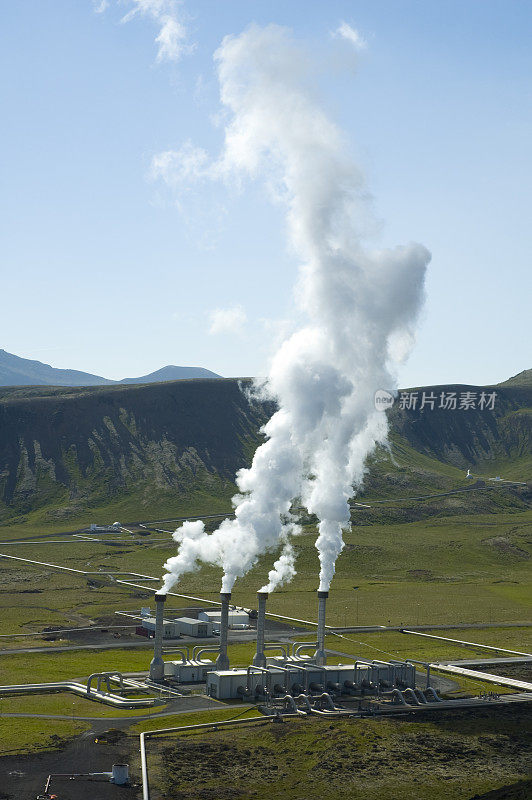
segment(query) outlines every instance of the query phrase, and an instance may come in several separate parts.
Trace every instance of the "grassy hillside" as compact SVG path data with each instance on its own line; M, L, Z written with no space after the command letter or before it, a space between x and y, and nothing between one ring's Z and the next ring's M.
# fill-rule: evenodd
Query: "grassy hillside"
M110 517L127 520L230 509L236 471L249 463L260 438L259 430L274 409L272 405L250 402L239 381L218 379L171 382L151 385L71 388L15 387L0 389L0 522L23 518L26 522L86 524L88 512L110 522ZM412 520L443 513L449 514L473 511L522 510L530 498L529 489L465 481L466 467L481 479L500 474L513 480L528 481L532 465L532 391L521 385L498 387L494 408L455 410L420 406L423 393L439 398L441 394L483 391L475 386L442 386L414 390L418 396L417 409L404 409L398 401L389 413L391 449L380 448L369 461L368 472L359 499L373 506L371 511L361 511L362 519L385 522ZM408 498L422 495L441 495L408 502Z
M80 511L100 507L119 510L133 498L139 515L156 513L155 508L190 504L195 495L223 499L226 506L233 491L235 471L248 461L259 440L259 429L269 416L268 408L248 401L237 381L216 379L201 381L183 381L143 386L72 389L8 389L0 392L0 514L4 519L37 510L45 511L50 520L75 518Z

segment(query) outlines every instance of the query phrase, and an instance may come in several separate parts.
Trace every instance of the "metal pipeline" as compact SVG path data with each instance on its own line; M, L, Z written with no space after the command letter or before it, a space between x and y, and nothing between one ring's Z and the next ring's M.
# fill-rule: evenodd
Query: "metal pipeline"
M407 705L407 704L402 692L398 689L394 688L390 694L390 698L392 702L395 700L400 704L403 705Z
M288 694L283 697L278 699L285 703L285 710L287 706L291 711L299 716L307 716L306 712L302 711L299 708L298 710L295 699L290 695ZM310 709L310 703L309 706Z
M85 685L72 681L58 681L60 682L37 684L24 684L18 685L0 686L0 696L18 694L33 694L54 692L61 691L69 692L116 707L129 708L129 709L150 707L155 705L158 701L154 698L138 699L131 699L122 697L113 693L101 692L91 689L89 695Z
M303 693L302 693L295 697L295 701L302 701L308 714L309 713L313 710L312 709L309 699L307 695Z
M303 687L306 694L309 688L309 672L306 665L302 665L291 662L290 666L292 670L293 669L303 672L304 676L304 685Z
M105 672L103 673L94 673L89 676L87 683L86 692L89 696L91 691L91 686L93 679L96 679L97 685L96 691L100 694L102 680L105 681L108 692L111 692L110 682L110 678L117 678L120 685L120 689L124 690L124 683L122 674L118 672Z
M273 668L277 671L283 671L284 675L285 682L283 690L288 694L288 689L289 683L291 676L291 671L289 668L278 666L277 665ZM270 674L273 678L273 674L271 671Z
M265 624L266 602L268 597L268 593L260 591L257 593L258 603L257 630L257 643L256 652L253 658L253 666L264 667L266 666L266 657L264 652L265 636Z
M271 672L266 668L250 665L247 669L246 689L251 691L251 685L250 676L252 672L259 672L262 674L266 674L266 689L271 692Z
M219 654L215 664L215 669L220 671L229 669L229 661L227 652L228 640L229 610L229 606L231 598L231 593L225 593L220 593L221 607L220 630L220 637Z
M320 704L325 703L326 706L328 706L329 710L337 710L331 697L328 693L324 692L315 699L316 704Z
M318 646L318 642L314 642L312 643L299 643L301 644L294 643L293 648L293 655L297 657L302 649L312 649L316 650Z
M438 702L443 702L433 687L429 686L424 691L425 696L428 694L432 699L433 701Z
M142 778L142 793L143 800L150 800L150 795L146 747L146 740L152 737L171 733L203 729L217 729L221 727L244 725L260 721L263 722L270 717L261 716L244 719L228 720L219 722L203 723L173 728L162 729L140 733L140 747ZM288 713L283 716L291 717L296 715L294 714ZM275 716L269 718L273 721L277 718Z
M166 653L168 655L172 655L176 654L181 656L182 663L186 663L189 659L189 647L182 647L180 648L172 648L171 650L167 650Z
M285 662L289 657L289 645L281 643L270 643L268 644L264 644L263 648L266 652L266 650L280 650L283 654Z
M416 663L424 667L426 671L426 688L430 688L430 675L431 665L429 662L425 662L413 659L407 659L404 663L414 665L414 670Z
M427 704L427 699L423 693L419 688L414 688L413 691L421 704Z
M154 645L154 656L151 662L149 675L151 680L157 682L164 680L164 662L162 658L162 649L164 618L164 604L166 600L166 594L158 592L155 593L156 613L156 621Z
M415 693L411 688L408 688L403 691L403 696L405 700L408 698L412 700L412 704L416 705L420 705L420 702L417 697Z
M214 646L208 647L195 646L193 650L192 656L192 660L198 661L201 660L201 656L206 653L219 653L219 648Z

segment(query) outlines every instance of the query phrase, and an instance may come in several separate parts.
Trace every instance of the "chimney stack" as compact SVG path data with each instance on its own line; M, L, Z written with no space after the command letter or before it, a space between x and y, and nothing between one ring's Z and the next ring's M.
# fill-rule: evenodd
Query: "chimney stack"
M215 664L216 671L229 670L229 661L227 653L228 632L229 605L231 598L231 593L225 593L220 593L221 605L220 638L219 654Z
M318 616L317 643L317 649L314 655L317 665L322 666L326 664L325 639L326 601L328 597L328 591L318 591L318 601L319 599Z
M164 605L167 596L162 592L155 593L156 613L155 639L154 642L154 655L150 665L150 680L158 682L164 680L164 663L162 657L163 627L164 623Z
M266 659L264 651L265 637L265 624L266 602L268 597L268 593L259 591L257 594L258 602L257 631L257 646L256 653L253 658L253 665L262 668L266 667Z

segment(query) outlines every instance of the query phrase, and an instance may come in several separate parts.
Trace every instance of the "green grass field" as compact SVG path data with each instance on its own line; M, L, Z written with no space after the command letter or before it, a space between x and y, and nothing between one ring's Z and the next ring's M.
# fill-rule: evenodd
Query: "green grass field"
M524 622L530 620L531 576L530 570L532 513L505 511L495 514L469 514L435 517L412 522L358 524L357 516L339 560L328 603L329 626L493 623ZM114 614L116 610L136 611L150 601L151 593L111 583L102 577L91 587L85 574L62 572L49 566L2 559L0 577L0 634L27 633L29 637L0 638L0 648L68 645L70 640L57 636L49 643L31 634L49 626L72 627L102 622L120 624L131 622ZM36 513L29 521L0 526L0 553L86 571L131 571L160 577L164 561L177 550L168 533L128 538L112 546L104 536L101 543L57 536L73 526L41 521ZM83 678L96 671L112 669L127 672L147 670L151 656L149 649L116 650L0 655L1 682L45 682L54 679ZM478 652L447 643L386 631L327 637L327 647L357 657L438 660L476 657ZM291 584L270 596L268 611L314 621L317 614L316 588L317 560L314 529L309 525L295 543L298 574ZM62 746L53 736L67 737L87 729L85 724L72 721L0 718L0 739L8 751L15 747L21 752ZM71 695L0 699L0 713L46 713L78 716L133 719L144 712L118 711ZM527 652L532 649L530 627L494 627L480 630L442 630L435 633ZM254 569L234 586L234 601L245 606L256 606L256 591L264 582L275 554L262 556ZM176 592L217 599L221 570L206 566L196 573L184 576ZM231 665L248 665L255 646L251 643L230 646ZM461 681L463 688L474 694L487 687L480 683ZM95 522L124 517L116 508ZM137 509L122 507L132 519L145 516ZM43 534L60 543L52 544L34 538ZM177 608L187 602L172 597L170 606ZM20 538L39 544L9 544ZM89 511L82 523L93 521ZM199 502L194 511L207 507ZM294 786L291 797L299 797Z
M151 779L161 789L163 797L190 800L198 798L273 798L277 800L419 800L462 800L505 784L526 779L530 734L530 712L525 709L494 714L489 711L476 715L454 714L437 719L365 719L353 721L289 720L280 725L265 722L253 723L237 729L219 729L213 733L197 732L147 740Z

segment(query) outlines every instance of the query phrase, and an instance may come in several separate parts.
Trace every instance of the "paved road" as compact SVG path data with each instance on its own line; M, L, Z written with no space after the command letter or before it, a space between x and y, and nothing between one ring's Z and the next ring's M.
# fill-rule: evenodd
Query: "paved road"
M153 640L145 639L141 642L116 640L99 643L81 645L47 646L39 646L4 649L0 647L0 655L14 655L24 653L54 653L90 650L131 649L141 648L153 650L154 644ZM181 639L171 643L167 642L164 645L165 655L171 655L172 651L181 647L196 645L204 647L219 647L218 639L205 640L191 639ZM256 640L256 633L254 629L249 631L240 631L234 636L229 631L229 643L248 643ZM272 641L274 637L267 637L267 641ZM285 638L290 633L284 633ZM280 637L276 636L275 641Z

